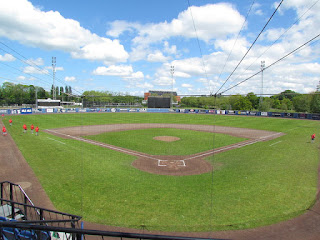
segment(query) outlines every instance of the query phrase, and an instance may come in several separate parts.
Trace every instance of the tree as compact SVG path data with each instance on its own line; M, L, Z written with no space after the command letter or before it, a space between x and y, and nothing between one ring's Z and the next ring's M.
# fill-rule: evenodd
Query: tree
M281 108L279 109L287 111L288 110L292 110L293 105L291 100L287 98L283 98L285 99L281 100Z
M273 100L271 98L267 97L263 97L262 102L259 106L259 111L265 112L269 111L270 107L271 108Z
M281 107L281 103L279 99L272 99L272 108L276 109L280 109Z
M310 104L310 111L313 113L320 113L320 92L315 92L312 96Z
M259 107L259 97L258 97L252 92L251 92L247 94L246 98L251 102L252 106L254 109L258 109Z
M252 103L248 100L249 99L240 95L234 95L236 96L231 96L233 97L231 101L231 105L232 109L237 110L251 110L252 108Z
M295 111L300 112L310 112L311 96L309 95L296 95L292 100L293 106L295 110Z

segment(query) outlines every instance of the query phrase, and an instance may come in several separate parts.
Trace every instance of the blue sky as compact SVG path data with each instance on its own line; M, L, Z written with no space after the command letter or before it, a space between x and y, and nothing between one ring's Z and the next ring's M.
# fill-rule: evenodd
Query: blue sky
M53 82L51 60L56 56L56 86L70 85L77 95L87 90L94 90L127 93L140 96L150 90L176 90L179 95L216 93L240 61L280 2L267 0L243 1L181 0L122 0L112 1L94 0L90 1L8 0L0 0L0 83L7 81L24 84L32 84L49 90ZM268 66L320 33L320 5L319 0L285 0L267 27L241 64L219 92L226 94L266 93L275 94L288 89L303 93L308 93L314 91L320 79L319 52L319 38L289 57L264 71L262 87L260 74L235 87L237 83L260 71L261 60L265 61ZM174 66L173 79L170 71L170 66ZM252 7L246 19L250 6Z

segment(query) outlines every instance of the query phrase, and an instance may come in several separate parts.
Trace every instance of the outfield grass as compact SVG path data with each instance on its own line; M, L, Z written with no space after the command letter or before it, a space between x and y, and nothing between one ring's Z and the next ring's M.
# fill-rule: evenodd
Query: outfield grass
M303 213L314 201L317 189L318 150L319 140L314 144L310 144L310 135L319 129L320 123L316 121L287 119L263 118L237 116L137 113L93 113L89 114L59 114L12 116L13 126L9 127L6 120L7 128L58 210L83 216L84 220L117 226L139 228L144 224L149 230L182 231L205 231L250 228L273 223L288 219ZM121 123L170 123L219 125L285 132L285 136L266 142L261 142L238 149L218 154L208 158L216 170L210 173L192 176L167 176L150 174L133 168L131 164L135 157L71 139L64 139L42 132L43 129L73 126L108 124L118 124ZM40 137L29 134L22 135L22 124L40 126Z
M86 138L97 141L133 150L154 155L189 155L210 150L216 148L240 142L246 140L246 139L223 134L216 134L207 132L187 130L167 128L152 128L148 129L144 129L124 131L114 132L108 132L96 135L83 136ZM156 140L153 138L159 136L171 136L178 137L179 141L169 142Z

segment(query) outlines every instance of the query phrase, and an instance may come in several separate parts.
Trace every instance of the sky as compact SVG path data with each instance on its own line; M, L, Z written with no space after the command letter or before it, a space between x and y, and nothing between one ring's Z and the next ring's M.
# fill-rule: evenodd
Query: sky
M319 37L275 64L274 63L310 40L320 34L320 0L284 0L277 11L275 11L281 1L263 0L220 1L208 0L93 0L89 1L69 0L0 0L0 85L6 81L14 83L39 86L49 91L53 83L52 57L56 58L55 69L55 86L71 86L74 94L81 94L88 90L104 91L141 96L150 90L160 90L177 91L178 95L245 94L252 92L256 94L276 94L288 89L301 93L308 93L315 91L320 79L320 47ZM261 72L261 61L265 61L265 70Z

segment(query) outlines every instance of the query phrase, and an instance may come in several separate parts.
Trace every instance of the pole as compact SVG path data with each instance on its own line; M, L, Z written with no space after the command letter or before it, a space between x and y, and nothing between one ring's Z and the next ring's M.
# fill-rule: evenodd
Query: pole
M172 78L172 87L171 98L171 102L170 107L173 108L173 88L174 80L173 76L174 72L174 66L172 65L170 69L170 71Z
M55 73L56 61L56 57L52 57L52 63L53 77L53 100L57 99L56 98L56 94L55 81Z
M263 73L265 66L265 61L261 61L261 88L260 103L260 111L262 107L263 97Z

